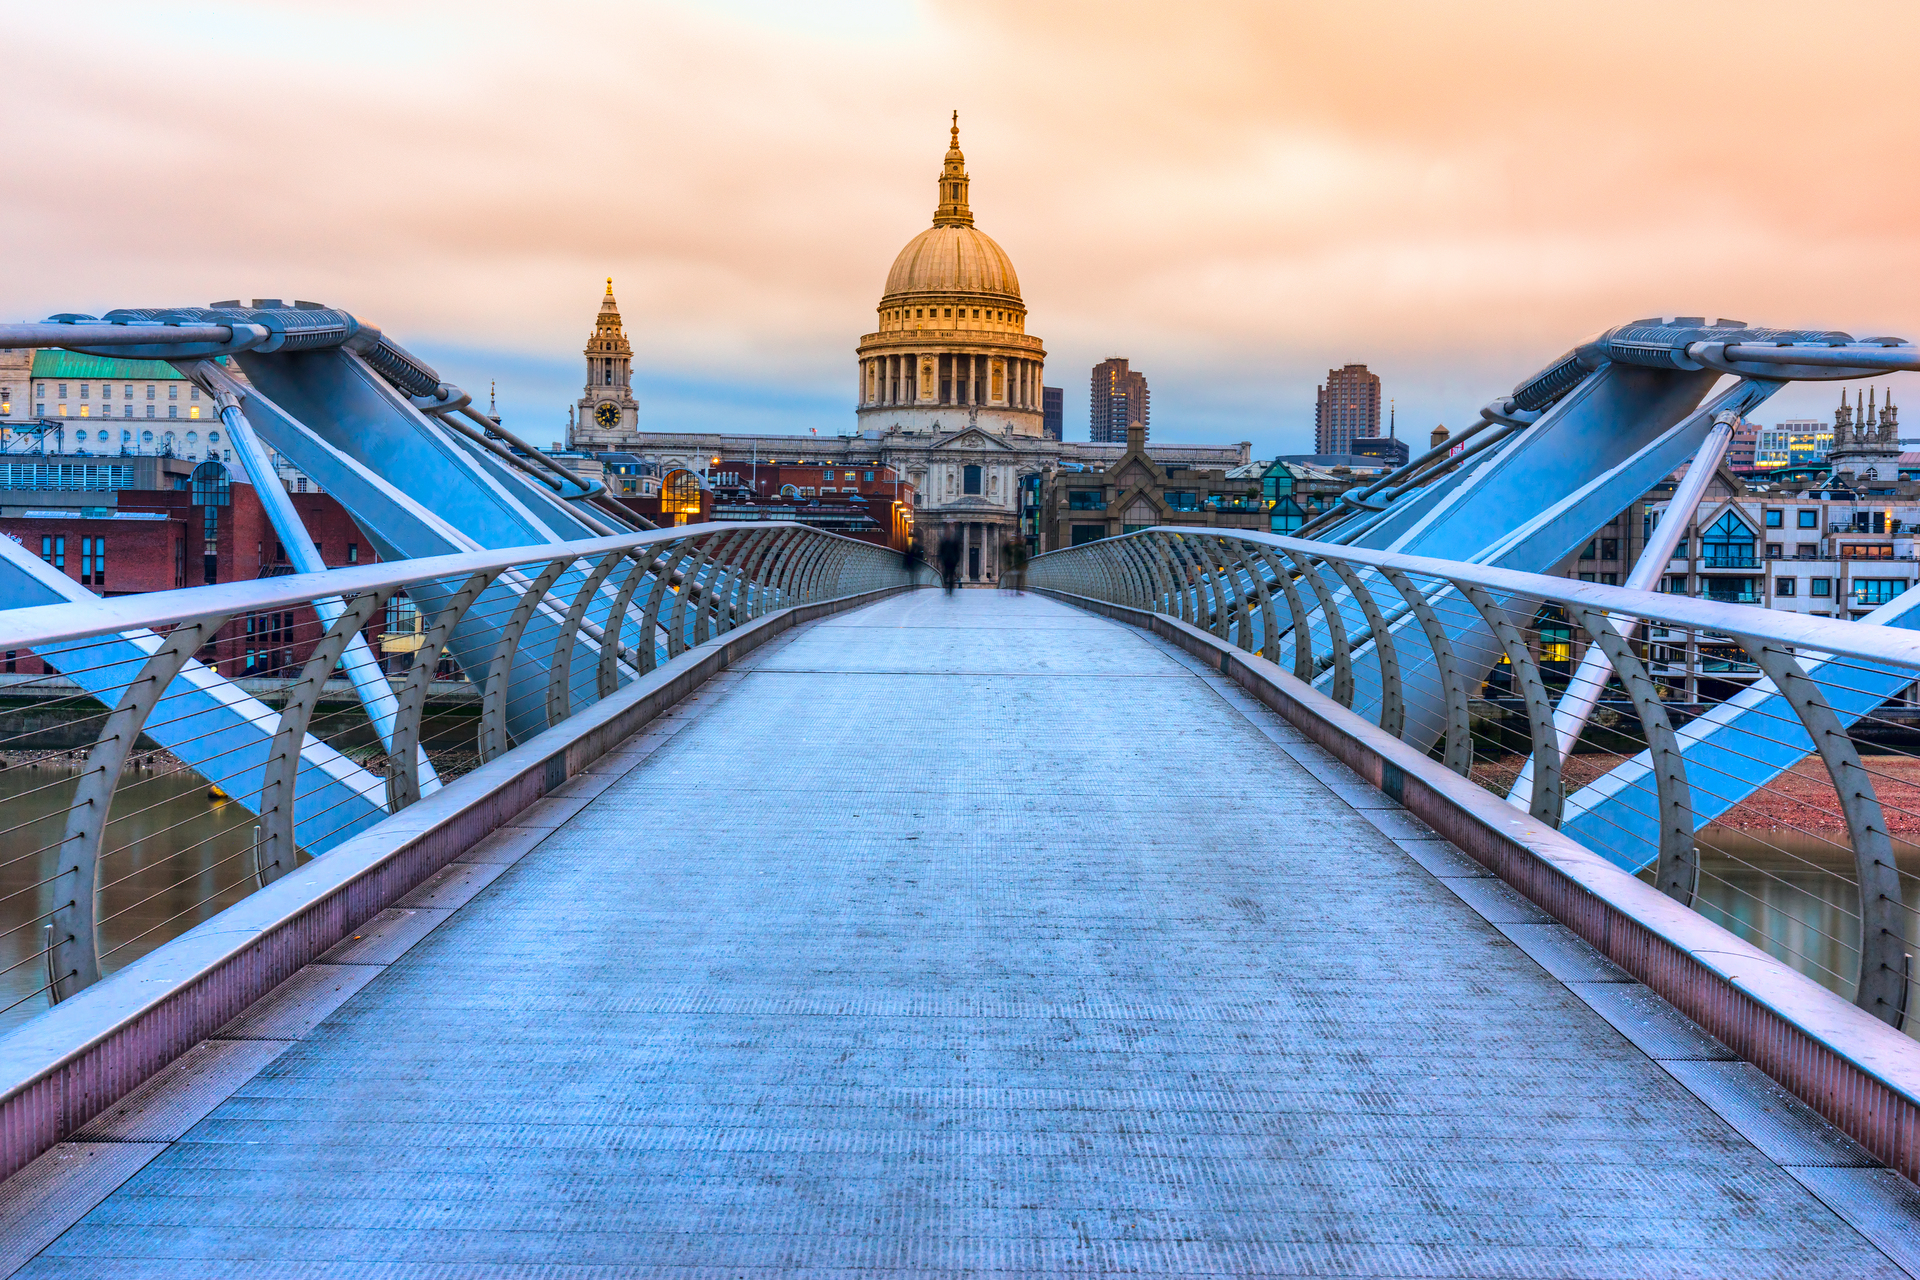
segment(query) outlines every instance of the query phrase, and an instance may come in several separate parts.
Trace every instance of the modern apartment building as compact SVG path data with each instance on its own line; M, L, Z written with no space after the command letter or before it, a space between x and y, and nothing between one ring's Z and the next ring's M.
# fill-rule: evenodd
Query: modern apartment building
M1090 421L1090 441L1094 443L1127 443L1129 423L1137 421L1144 426L1150 422L1148 385L1144 375L1130 369L1128 359L1112 356L1093 368L1091 380Z
M1363 364L1350 364L1338 369L1330 369L1325 384L1317 389L1315 412L1315 454L1351 454L1354 437L1379 437L1382 404L1380 379Z

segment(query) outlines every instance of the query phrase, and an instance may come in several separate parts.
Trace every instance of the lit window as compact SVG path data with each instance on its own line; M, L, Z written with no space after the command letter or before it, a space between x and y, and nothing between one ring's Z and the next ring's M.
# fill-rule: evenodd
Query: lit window
M195 406L190 409L190 417L194 419L198 419L200 412L199 407Z

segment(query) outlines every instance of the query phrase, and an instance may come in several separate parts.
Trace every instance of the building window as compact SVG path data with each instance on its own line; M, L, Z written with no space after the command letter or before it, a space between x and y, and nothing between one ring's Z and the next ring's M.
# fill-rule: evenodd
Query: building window
M968 495L979 495L982 491L982 468L977 465L968 465L963 468L963 478L962 493Z
M1809 578L1810 588L1809 594L1814 597L1827 597L1831 595L1831 579L1822 577Z
M1841 559L1889 560L1894 558L1892 544L1841 544Z
M84 536L82 542L81 585L105 587L105 537Z
M155 410L156 406L152 404L146 404L146 417L150 419L155 417ZM152 435L149 431L148 436Z
M1075 524L1070 527L1071 545L1077 546L1099 540L1106 536L1106 526L1102 524Z
M1792 597L1796 595L1796 589L1797 579L1789 577L1775 579L1775 597Z
M1727 512L1701 535L1703 559L1706 565L1713 567L1744 567L1752 564L1755 532L1732 512Z
M1781 528L1783 523L1783 511L1779 509L1766 509L1764 513L1764 524L1766 528Z
M1176 511L1191 512L1198 510L1197 494L1193 491L1180 491L1168 490L1163 493L1163 498L1169 508Z
M1798 543L1796 547L1796 558L1809 559L1817 558L1818 550L1816 544L1806 543Z
M179 387L177 383L170 383L168 390L168 400L178 400L178 395Z
M57 569L64 571L65 535L42 535L41 541L41 559Z
M155 384L147 384L145 390L145 398L150 401L155 399L156 388Z
M168 405L169 413L169 418L172 419L177 418L178 414L178 405Z
M58 384L58 398L63 400L68 398L68 384Z
M1818 528L1818 512L1814 510L1798 510L1797 514L1797 527L1803 529L1811 529Z
M200 410L197 406L190 408L190 418L197 420L200 414Z
M86 400L89 398L90 384L80 384L79 397L82 400Z
M1872 607L1887 603L1903 592L1908 585L1905 579L1889 579L1855 578L1853 582L1854 606L1859 607Z
M872 482L875 477L875 473L872 471L866 471L864 474L864 480L867 482Z
M1774 559L1781 558L1783 551L1783 545L1779 543L1766 543L1766 556L1770 559Z
M358 562L358 550L357 543L349 542L347 544L346 559L348 564L354 564Z
M1585 560L1591 560L1596 558L1597 552L1597 540L1590 540L1582 550L1578 559Z

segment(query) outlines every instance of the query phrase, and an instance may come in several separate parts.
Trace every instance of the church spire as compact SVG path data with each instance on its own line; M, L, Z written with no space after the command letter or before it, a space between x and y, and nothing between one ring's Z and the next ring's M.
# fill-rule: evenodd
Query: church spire
M968 202L968 190L969 180L964 167L964 157L958 140L957 109L952 120L950 147L945 156L943 171L939 179L938 202L933 221L934 226L972 226L974 221Z

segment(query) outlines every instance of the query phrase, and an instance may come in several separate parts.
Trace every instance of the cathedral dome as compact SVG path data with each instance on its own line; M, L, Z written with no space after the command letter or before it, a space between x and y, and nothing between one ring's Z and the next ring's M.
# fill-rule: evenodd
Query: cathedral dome
M885 291L887 296L928 292L997 294L1017 303L1020 299L1020 284L1009 256L993 239L971 225L950 224L933 226L915 237L899 253L889 273Z

